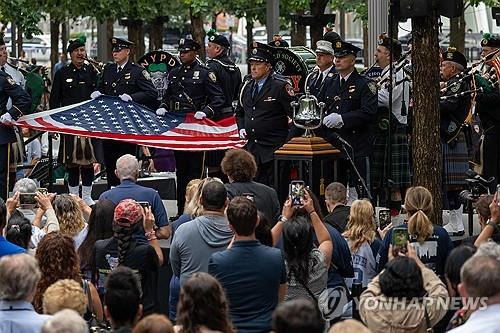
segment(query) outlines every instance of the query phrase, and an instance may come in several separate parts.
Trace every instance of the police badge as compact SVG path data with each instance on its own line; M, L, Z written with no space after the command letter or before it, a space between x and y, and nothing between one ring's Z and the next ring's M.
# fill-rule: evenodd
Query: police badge
M211 81L215 83L216 81L216 76L214 72L209 72L208 76Z
M375 82L368 82L368 87L373 94L377 94L377 86Z

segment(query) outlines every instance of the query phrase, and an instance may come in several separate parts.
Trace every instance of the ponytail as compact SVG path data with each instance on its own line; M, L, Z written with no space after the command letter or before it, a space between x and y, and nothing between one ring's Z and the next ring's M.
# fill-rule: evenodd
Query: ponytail
M426 239L432 235L433 231L433 226L426 213L419 209L409 218L408 223L408 230L411 235L416 235L418 243L423 243Z
M114 225L114 236L117 240L118 246L118 265L122 265L125 259L125 257L129 249L133 234L133 230L136 228L117 226L119 225Z

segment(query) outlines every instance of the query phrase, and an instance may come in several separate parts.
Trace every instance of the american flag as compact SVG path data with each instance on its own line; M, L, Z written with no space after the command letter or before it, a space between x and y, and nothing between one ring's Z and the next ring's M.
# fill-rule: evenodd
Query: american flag
M215 122L209 119L197 120L191 112L186 114L169 112L164 116L157 116L154 111L134 102L124 102L119 97L109 96L100 96L99 98L55 109L21 117L14 124L18 126L31 128L44 131L84 136L105 139L113 139L137 144L150 147L165 148L177 150L202 151L244 147L245 141L239 138L237 125L234 116Z

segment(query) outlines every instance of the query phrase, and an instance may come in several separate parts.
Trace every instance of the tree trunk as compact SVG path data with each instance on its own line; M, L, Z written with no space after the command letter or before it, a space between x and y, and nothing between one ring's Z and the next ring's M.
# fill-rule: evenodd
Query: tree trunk
M144 26L142 20L137 20L129 19L127 27L128 29L128 39L133 43L131 51L131 58L135 63L141 57L145 54L144 35Z
M107 23L107 36L112 37L114 34L114 29L113 27L114 23L114 19L108 19L106 23ZM106 59L102 59L103 62L107 61L105 60L109 60L113 59L112 56L112 49L110 45L107 49L107 55Z
M52 17L50 21L51 47L50 61L51 63L51 71L52 75L54 74L53 69L54 71L54 66L58 61L59 52L58 48L59 38L59 34L60 30L59 29L60 21L57 19L52 19Z
M17 53L18 57L21 57L23 49L23 31L21 27L19 26L18 25L17 34L17 43L16 41L17 47Z
M150 43L149 47L150 51L159 50L163 48L163 30L164 21L163 17L158 17L154 19L153 19L151 23L150 24L150 28L149 35Z
M253 40L253 26L254 22L253 19L252 19L247 16L246 20L247 24L246 23L247 43L247 52L246 56L247 66L247 72L249 73L251 72L250 68L250 64L248 63L248 59L250 56L250 52Z
M69 36L69 26L68 21L64 21L61 25L61 35L62 49L62 53L66 53L68 40Z
M459 51L465 54L465 33L466 27L464 13L460 17L452 18L450 20L450 46L455 48Z
M193 11L192 7L190 7L190 13L192 33L193 39L199 43L201 47L198 53L199 56L204 62L206 57L205 54L205 33L203 25L204 25L203 18L200 14L194 14Z
M442 158L440 134L439 91L439 83L440 79L437 14L425 17L412 19L413 41L412 63L413 67L413 113L412 146L414 177L413 186L424 186L433 194L434 212L430 218L433 223L442 224Z
M311 46L314 50L316 47L316 42L322 38L324 26L320 20L316 20L314 25L311 25L310 28ZM317 17L320 15L324 14L325 9L328 2L328 0L312 0L310 3L311 14Z
M305 46L306 44L306 26L297 24L297 22L292 20L291 25L291 46ZM305 11L298 11L297 14L299 15L303 15Z

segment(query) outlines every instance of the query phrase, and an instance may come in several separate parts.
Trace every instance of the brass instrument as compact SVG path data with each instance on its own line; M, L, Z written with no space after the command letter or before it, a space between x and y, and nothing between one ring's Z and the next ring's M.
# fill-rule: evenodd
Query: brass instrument
M93 59L86 57L83 59L90 64L96 71L98 74L102 74L101 73L105 64L101 62L99 62Z

